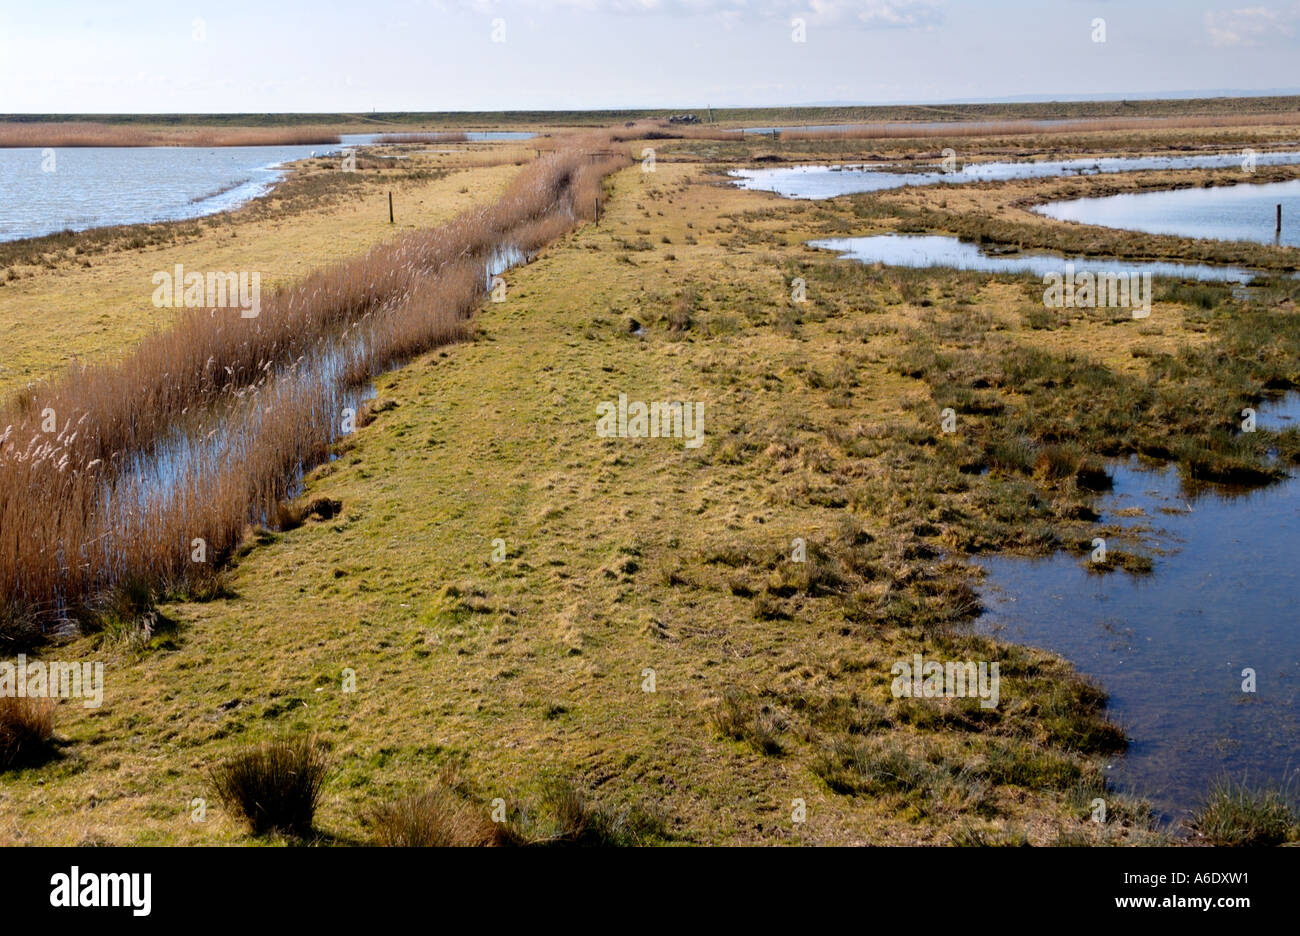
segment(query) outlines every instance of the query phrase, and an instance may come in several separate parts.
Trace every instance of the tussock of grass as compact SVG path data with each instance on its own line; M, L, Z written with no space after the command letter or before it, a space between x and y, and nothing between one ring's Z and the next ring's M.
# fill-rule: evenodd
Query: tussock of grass
M0 598L0 655L22 652L35 647L43 638L43 631L41 622L36 614L25 603L13 598L7 600Z
M1148 556L1135 553L1121 549L1113 548L1107 550L1105 558L1097 561L1088 558L1084 564L1087 571L1094 574L1103 574L1120 570L1134 576L1151 575L1154 570L1154 561Z
M694 317L697 300L697 294L694 288L688 287L678 292L671 302L664 314L664 320L670 332L679 333L689 330L694 323Z
M763 755L778 755L784 753L780 737L788 728L788 720L769 703L735 691L728 691L723 695L712 716L713 724L722 736L735 740L747 742Z
M1300 830L1294 810L1280 791L1253 788L1243 783L1222 781L1213 788L1205 803L1192 818L1192 827L1212 845L1240 847L1277 845L1300 836Z
M532 846L612 847L650 845L668 841L669 835L664 818L657 812L636 804L619 807L594 802L582 788L567 780L552 780L545 784L539 800L535 805L526 805L511 816L511 833L516 842Z
M375 845L391 847L475 847L504 844L507 830L491 821L484 807L470 802L449 785L441 783L426 792L411 795L382 806L371 817Z
M329 759L323 747L312 739L269 741L230 757L212 769L210 780L220 800L233 812L247 821L254 834L261 835L273 832L304 838L311 834L314 816L330 772Z
M54 703L49 699L20 698L0 695L0 771L38 764L50 754L50 741L53 730Z

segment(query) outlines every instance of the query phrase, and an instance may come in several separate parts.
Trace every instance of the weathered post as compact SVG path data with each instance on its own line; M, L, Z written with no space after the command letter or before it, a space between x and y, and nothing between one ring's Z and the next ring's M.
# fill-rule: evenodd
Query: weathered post
M1280 237L1282 226L1282 204L1278 203L1276 206L1276 219L1275 236Z
M388 193L388 199L390 218L390 224L394 223L392 192L390 190Z

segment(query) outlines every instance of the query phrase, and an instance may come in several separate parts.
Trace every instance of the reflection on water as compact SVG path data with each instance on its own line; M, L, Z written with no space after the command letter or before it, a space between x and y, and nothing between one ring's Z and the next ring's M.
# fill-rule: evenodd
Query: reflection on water
M807 166L735 170L730 173L740 188L773 192L788 198L823 199L841 195L944 183L949 184L1155 170L1240 167L1243 158L1237 152L1169 157L1116 157L1028 162L993 162L971 163L953 171L902 172L867 166ZM1300 164L1300 152L1257 153L1256 166Z
M1257 428L1280 432L1290 428L1300 428L1300 392L1288 392L1283 397L1258 408L1257 413Z
M1030 273L1041 276L1051 272L1062 273L1065 263L1072 264L1077 273L1150 273L1154 276L1246 283L1252 279L1252 273L1237 268L1163 262L1136 262L1127 260L1096 258L1067 258L1051 253L1026 251L1010 255L989 255L975 245L950 236L889 234L850 238L835 238L810 241L810 246L840 252L842 257L866 263L877 263L914 268L939 266L992 273Z
M103 510L123 536L119 541L132 542L132 531L139 529L143 536L151 526L164 524L164 517L192 517L201 513L202 505L195 502L195 491L218 490L220 476L255 451L263 432L278 429L274 401L278 394L310 400L310 410L303 415L309 424L333 427L327 442L330 446L342 436L345 410L358 411L362 403L376 395L372 383L353 388L343 378L351 364L365 355L365 337L358 337L338 349L323 345L318 352L278 371L275 380L242 392L205 418L194 419L177 426L148 452L132 452L104 487ZM81 559L114 575L123 567L123 557L112 554L113 543L90 544L99 552L87 552ZM303 476L313 465L300 462L291 469L291 491L296 491ZM263 526L270 522L265 515L247 518Z
M1034 208L1037 212L1058 220L1159 234L1300 246L1300 179L1287 182L1194 188L1126 194L1053 202ZM1283 222L1280 238L1276 234L1276 207L1282 204Z
M1114 491L1101 500L1102 522L1141 530L1149 548L1170 551L1156 557L1154 575L1136 578L1120 573L1089 574L1078 557L1059 555L1037 560L997 557L979 560L988 573L982 627L1007 639L1060 652L1110 692L1110 712L1133 739L1128 754L1115 759L1111 773L1118 789L1147 797L1170 819L1194 809L1214 782L1224 776L1269 784L1295 783L1300 766L1300 569L1294 547L1300 535L1300 483L1295 478L1262 490L1232 494L1221 491L1190 495L1181 488L1175 470L1142 471L1132 462L1117 468ZM1242 692L1243 669L1256 671L1257 692Z

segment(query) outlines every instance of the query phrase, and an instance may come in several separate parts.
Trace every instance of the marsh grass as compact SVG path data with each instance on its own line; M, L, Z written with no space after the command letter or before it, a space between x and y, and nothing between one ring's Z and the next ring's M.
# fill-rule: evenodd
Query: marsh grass
M1231 315L1218 316L1210 323L1217 340L1212 346L1185 345L1173 353L1147 354L1145 374L1117 370L1081 354L1056 352L996 337L964 347L962 338L914 330L909 347L893 366L900 373L924 380L931 386L936 409L950 406L967 420L963 430L984 449L978 465L1001 473L1031 477L1045 485L1058 487L1064 482L1083 492L1104 492L1112 484L1103 459L1137 455L1174 462L1187 482L1256 486L1282 479L1287 471L1272 455L1294 461L1293 446L1286 432L1238 432L1241 409L1258 404L1272 388L1289 388L1298 377L1295 361L1300 359L1300 315L1252 304L1238 304Z
M993 809L989 784L975 769L952 758L923 737L906 738L891 733L860 740L837 739L812 763L813 772L835 793L891 799L900 811L919 817L925 816L987 813Z

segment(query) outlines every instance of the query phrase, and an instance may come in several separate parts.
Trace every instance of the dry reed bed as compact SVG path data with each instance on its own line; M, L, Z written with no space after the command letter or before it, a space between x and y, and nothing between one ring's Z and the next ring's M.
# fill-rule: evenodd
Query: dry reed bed
M525 167L497 203L466 212L438 228L404 234L357 258L327 267L263 300L260 317L243 320L237 310L183 310L170 329L153 334L120 362L73 366L52 382L28 388L0 418L0 639L9 630L89 615L95 602L115 586L140 582L171 590L204 575L238 543L247 524L270 518L301 472L324 459L339 430L341 391L425 350L461 338L487 287L486 262L507 246L528 254L590 217L603 176L630 163L628 155L608 150L610 139L586 135ZM192 562L194 540L203 539L209 565Z
M554 151L569 145L569 140L576 139L586 148L596 150L618 143L677 139L688 140L707 140L740 142L745 139L744 131L723 129L705 125L674 125L665 120L637 120L609 130L574 131L571 136L540 136L525 142L528 147L543 152Z
M394 133L382 134L375 139L375 143L382 144L461 143L468 142L469 138L467 133L459 131L436 131L431 132Z
M92 122L42 123L7 123L0 123L0 148L118 147L171 146L194 147L268 146L273 145L332 145L340 143L340 135L327 129L311 127L210 129L202 128L160 129L100 124Z
M1300 126L1300 113L1286 113L1231 116L1190 116L1182 117L1085 119L1055 122L1022 120L994 122L989 121L957 122L940 126L912 126L896 123L871 124L832 129L781 131L780 139L788 141L818 141L947 137L983 137L1036 134L1049 135L1087 132L1271 126Z

